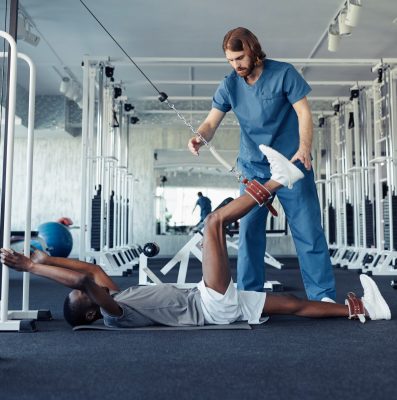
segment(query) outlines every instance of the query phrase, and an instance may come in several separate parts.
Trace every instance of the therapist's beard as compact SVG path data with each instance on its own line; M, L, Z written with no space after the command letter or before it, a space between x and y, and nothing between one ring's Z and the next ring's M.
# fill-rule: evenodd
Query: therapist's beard
M252 59L251 61L247 68L237 69L236 70L236 71L238 74L240 76L244 78L245 78L252 74L255 68L255 63Z

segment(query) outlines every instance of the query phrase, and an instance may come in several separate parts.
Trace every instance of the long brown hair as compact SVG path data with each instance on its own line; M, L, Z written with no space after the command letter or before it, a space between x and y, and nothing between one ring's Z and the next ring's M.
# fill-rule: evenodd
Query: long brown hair
M226 50L233 51L246 51L255 61L263 60L266 58L266 54L263 51L259 42L257 38L251 31L247 29L242 27L238 27L229 31L224 37L222 46L225 53Z

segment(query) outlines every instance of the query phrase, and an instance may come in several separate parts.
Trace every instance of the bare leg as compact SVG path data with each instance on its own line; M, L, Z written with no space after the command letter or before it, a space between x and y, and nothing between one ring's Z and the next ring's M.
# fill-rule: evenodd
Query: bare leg
M253 207L257 206L257 202L247 194L242 195L225 206L215 211L208 216L205 222L203 245L203 260L202 264L203 270L203 278L206 285L219 293L225 293L230 283L231 275L227 251L225 227L235 221L247 214ZM283 185L274 181L270 180L263 185L272 193Z
M315 318L338 317L348 317L349 313L348 306L339 304L300 299L292 295L276 295L267 293L263 313L264 315L274 315L281 314Z

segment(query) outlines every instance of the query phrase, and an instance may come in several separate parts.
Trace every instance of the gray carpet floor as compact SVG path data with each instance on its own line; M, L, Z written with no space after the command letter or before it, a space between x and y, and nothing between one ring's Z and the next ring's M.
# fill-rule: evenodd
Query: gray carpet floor
M31 309L51 309L54 320L37 322L38 332L32 333L0 332L0 400L19 399L226 399L392 399L396 398L394 387L397 377L397 292L390 285L391 277L374 277L392 310L392 321L369 321L365 324L341 318L320 320L285 316L272 317L268 323L250 330L190 331L73 331L62 318L62 302L68 290L46 279L33 277L31 281ZM283 270L268 268L268 279L281 281L286 293L304 296L300 273L295 259L286 259ZM347 291L353 290L360 296L361 290L358 275L355 271L335 269L338 301L343 301ZM10 284L10 309L20 307L21 276L12 270ZM191 261L187 280L195 282L200 279L201 270L198 262ZM130 277L115 278L123 289L138 282L134 272ZM150 266L156 273L166 260L152 259Z

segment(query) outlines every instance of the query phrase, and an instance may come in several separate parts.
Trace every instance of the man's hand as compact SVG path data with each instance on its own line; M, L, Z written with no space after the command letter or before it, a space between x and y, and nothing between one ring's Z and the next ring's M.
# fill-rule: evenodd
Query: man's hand
M199 150L203 145L204 144L199 137L196 136L191 138L188 143L188 148L194 155L198 156L199 154Z
M306 146L300 146L298 150L293 157L292 157L290 161L294 162L298 160L302 162L302 163L308 171L309 170L311 169L311 154L310 149Z
M0 256L1 262L14 270L19 271L29 272L33 264L31 260L23 255L10 249L0 248Z

